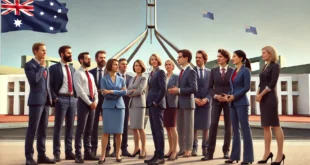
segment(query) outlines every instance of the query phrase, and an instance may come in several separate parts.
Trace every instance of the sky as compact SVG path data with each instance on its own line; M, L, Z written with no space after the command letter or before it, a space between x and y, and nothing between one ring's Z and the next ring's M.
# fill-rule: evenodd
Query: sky
M294 1L288 0L201 0L157 0L157 28L160 33L180 49L189 49L194 55L197 50L202 49L207 52L210 60L215 60L218 48L224 48L231 52L240 49L244 50L249 58L256 57L261 55L261 48L267 45L274 45L284 60L285 67L310 63L310 45L310 20L309 0L298 0ZM73 59L77 61L77 55L81 52L88 51L93 58L96 51L103 49L107 51L107 57L110 58L132 41L145 30L146 20L146 0L94 0L90 1L80 0L61 0L59 1L67 3L69 21L67 25L68 32L64 33L52 34L41 33L29 31L21 31L5 33L1 33L1 65L20 67L22 55L32 55L31 47L34 42L42 42L46 43L47 49L47 55L53 57L59 57L57 52L59 47L63 45L72 45ZM149 56L153 53L158 53L164 61L169 59L153 34L151 44L149 35L147 39L133 59L133 60L140 59L147 63ZM258 36L245 32L245 25L257 27ZM214 13L214 20L206 19L201 16L204 11ZM137 44L133 48L122 56L127 59ZM171 49L168 50L177 58L177 53ZM132 64L129 64L131 70Z

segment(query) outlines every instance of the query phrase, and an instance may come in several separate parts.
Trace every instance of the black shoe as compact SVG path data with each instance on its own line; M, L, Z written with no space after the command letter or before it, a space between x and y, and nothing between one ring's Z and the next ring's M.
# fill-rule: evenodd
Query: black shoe
M135 157L137 155L141 156L140 155L140 149L137 151L132 155L131 154L127 157Z
M226 151L226 153L224 153L223 158L225 159L229 159L229 155Z
M38 165L35 161L34 159L28 159L30 160L26 160L26 165Z
M271 165L280 165L282 162L283 160L283 165L284 165L285 156L284 153L280 162L272 162Z
M97 151L96 150L92 150L91 153L95 158L97 155Z
M81 156L76 156L75 159L75 163L84 163L84 161Z
M271 151L270 153L266 160L262 160L258 161L257 165L258 164L263 164L267 163L267 162L271 157L271 163L273 158L273 154Z
M121 155L124 156L130 157L131 155L128 151L127 149L123 149Z
M66 153L65 160L75 160L75 154L71 152L72 153Z
M213 154L207 154L205 157L201 158L201 161L206 161L214 159L213 158Z
M178 154L176 154L175 158L173 158L169 157L168 160L169 161L174 161L178 159Z
M207 147L202 147L202 155L205 156L207 155Z
M153 161L146 163L149 165L154 165L165 164L165 162L164 158L159 158L155 157L157 158L153 159Z
M157 156L157 154L158 153L154 152L154 156L150 159L148 160L144 160L144 163L147 163L148 165L148 163L153 161Z
M198 156L197 151L197 147L194 147L192 151L191 156Z
M121 163L122 161L122 159L116 159L116 162Z
M146 150L144 155L139 155L139 159L145 159L145 158L147 154Z
M41 156L43 157L38 157L37 163L40 164L55 164L56 163L55 160L52 160L50 159L46 156Z
M230 164L234 163L234 161L236 161L237 164L239 161L239 160L226 160L225 163Z
M241 162L241 164L244 164L249 165L247 164L252 164L252 162Z
M56 162L61 162L61 160L60 155L56 155L55 154L54 159Z
M100 160L99 159L98 164L103 164L104 163L106 159L102 160Z
M172 153L171 151L170 154L166 155L164 155L164 158L171 158L169 157L173 154Z
M109 153L109 157L116 157L116 154L115 149L110 155Z
M99 160L99 158L92 156L94 155L89 154L85 154L84 156L84 160Z
M185 151L180 150L178 153L178 156L181 156L185 154Z

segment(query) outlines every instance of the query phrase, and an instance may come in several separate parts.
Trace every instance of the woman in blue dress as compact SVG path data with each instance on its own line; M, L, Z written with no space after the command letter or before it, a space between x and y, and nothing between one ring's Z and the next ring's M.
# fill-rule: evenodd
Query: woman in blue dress
M122 96L126 95L126 87L124 79L116 74L118 70L118 61L115 59L108 60L106 68L108 72L101 80L101 92L104 96L104 101L102 105L103 110L102 112L103 124L102 147L102 154L98 163L99 164L103 164L105 161L105 154L108 141L109 134L115 134L116 148L116 161L121 163L122 159L120 157L120 148L122 139L121 139L123 131L125 112L125 105Z

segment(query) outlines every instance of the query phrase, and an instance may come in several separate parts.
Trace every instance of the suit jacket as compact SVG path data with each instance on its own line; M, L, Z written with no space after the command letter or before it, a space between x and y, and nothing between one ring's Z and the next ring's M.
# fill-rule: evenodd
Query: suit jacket
M202 99L207 98L209 101L204 105L200 107L210 107L212 101L211 96L209 89L209 83L210 73L210 69L205 68L204 71L203 77L202 80L199 76L198 72L200 72L198 68L196 66L194 69L197 73L197 79L198 91L194 94L195 98ZM199 107L196 103L196 108Z
M249 106L249 102L248 98L246 94L250 89L251 79L251 75L250 71L247 67L243 66L242 66L236 76L233 82L232 80L232 76L236 69L233 72L230 77L230 84L231 90L230 94L234 96L234 99L230 105L237 106Z
M276 87L280 72L280 68L279 64L272 62L259 74L260 80L259 84L260 92L260 93L268 86L272 92L274 92L276 91Z
M132 76L126 73L125 75L126 79L125 81L126 87L126 89L129 85L130 80L133 78ZM130 97L126 95L124 96L123 97L123 98L126 108L128 108L130 99ZM122 77L120 73L117 73L117 75L120 75L118 76Z
M147 78L143 76L141 76L137 78L132 78L129 83L127 90L127 94L129 94L130 99L129 103L128 108L142 108L146 107L146 96L145 96L147 84ZM132 90L135 89L136 91L132 93Z
M49 74L47 69L41 66L33 59L31 60L25 64L25 68L24 68L27 79L30 86L30 91L28 99L28 106L37 105L50 105L50 94L48 90L47 82ZM44 72L46 71L47 73L47 77L45 80L44 76Z
M156 69L152 77L150 74L148 81L148 90L147 101L147 105L148 107L152 107L153 106L153 102L158 106L164 109L166 109L166 103L165 96L167 91L166 76L165 72L161 69L157 68L159 69Z
M223 93L228 94L230 91L230 77L233 72L233 68L232 68L228 66L227 70L224 77L224 80L222 80L221 76L220 67L218 67L211 69L209 83L209 89L212 99L212 105L220 105L221 103L216 99L214 99L215 94L216 95L220 95Z
M89 72L93 75L96 85L98 92L98 98L99 100L104 99L104 98L101 92L100 91L99 84L101 81L100 79L98 82L97 78L97 74L98 70L97 69L99 68L95 67L94 69L89 70ZM101 71L103 72L103 75L105 75L104 72L105 71ZM103 78L104 76L101 77Z
M102 105L102 108L105 109L124 109L126 108L123 100L123 97L120 97L126 95L126 90L120 90L124 87L126 87L125 80L121 77L117 75L116 78L115 83L113 83L109 74L106 74L101 80L101 89L112 90L113 90L113 94L108 94L104 95L104 101Z
M197 74L195 70L189 66L183 71L183 74L180 80L179 85L180 92L179 95L179 108L184 109L195 109L195 104L194 93L196 93L198 89L197 88Z
M50 77L49 81L50 89L53 101L58 97L58 93L62 86L63 82L63 77L64 75L61 63L59 62L54 65L52 65L49 69ZM73 74L75 73L75 69L70 65L68 65L68 66L70 70L72 82L73 92L73 93L76 98L76 94L73 81Z
M173 95L167 92L166 95L166 99L167 103L169 106L169 107L173 108L177 108L178 106L178 95ZM178 87L179 85L179 81L178 83L179 76L175 74L172 74L168 82L167 83L167 89L172 88L174 86Z

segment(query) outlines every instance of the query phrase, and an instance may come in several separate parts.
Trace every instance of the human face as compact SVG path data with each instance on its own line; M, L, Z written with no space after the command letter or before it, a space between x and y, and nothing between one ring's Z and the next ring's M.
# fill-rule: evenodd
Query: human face
M227 64L227 59L220 53L218 53L217 57L217 61L219 65L223 65Z
M156 57L157 56L151 56L151 64L153 68L155 68L159 66L159 63Z
M64 53L61 53L61 58L62 56L63 61L67 62L71 62L72 60L72 52L70 48L67 49L66 48Z
M165 64L165 68L167 72L172 72L174 68L174 66L172 62L170 61L166 61Z
M231 60L233 61L231 62L235 65L239 65L238 64L242 63L243 58L241 57L240 57L234 53Z
M45 59L46 53L46 47L47 46L44 45L40 46L38 50L34 50L34 53L36 58L42 60L40 59Z
M270 61L271 59L271 54L270 54L265 50L263 48L262 53L262 60L266 61Z
M114 61L112 67L112 72L118 72L118 67L119 69L118 62L116 61Z
M197 53L196 56L196 65L199 66L203 66L204 65L206 61L203 59L203 55L199 53Z
M137 74L143 73L142 72L142 68L139 62L135 62L134 65L134 69Z
M183 57L183 54L182 53L178 53L178 59L177 60L178 64L183 66L187 61L188 58L186 57L187 58Z
M84 60L83 58L82 65L85 67L90 67L91 63L91 59L89 55L90 54L86 54L85 56L84 54Z
M98 57L95 59L97 63L97 66L101 68L105 66L106 64L106 54L102 53L98 54Z
M125 73L127 69L127 61L121 61L119 64L119 69L121 73Z

